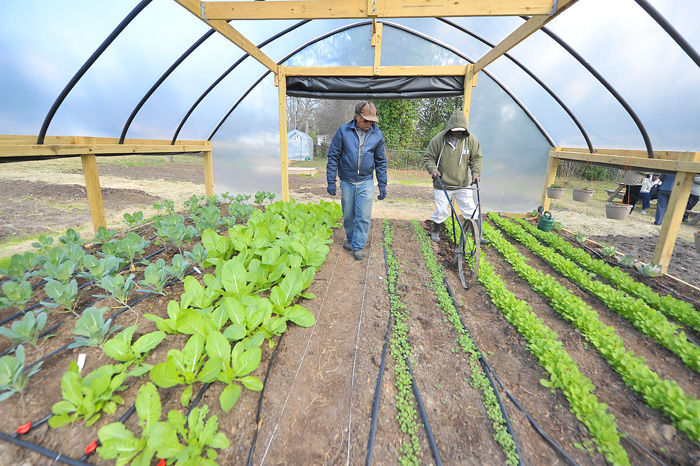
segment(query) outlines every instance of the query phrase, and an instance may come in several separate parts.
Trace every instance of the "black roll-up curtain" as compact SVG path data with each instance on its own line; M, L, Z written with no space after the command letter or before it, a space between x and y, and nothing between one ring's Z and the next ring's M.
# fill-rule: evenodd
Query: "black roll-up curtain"
M462 96L464 89L464 76L437 76L429 77L423 76L401 77L386 76L356 77L312 77L288 76L286 79L287 95L295 97L334 99L384 99L438 97L449 97Z

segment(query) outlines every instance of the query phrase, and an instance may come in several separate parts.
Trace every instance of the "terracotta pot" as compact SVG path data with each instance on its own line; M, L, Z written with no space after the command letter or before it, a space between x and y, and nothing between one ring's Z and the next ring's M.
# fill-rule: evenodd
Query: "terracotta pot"
M595 191L591 190L587 190L580 188L574 188L573 191L573 200L575 201L584 202L588 202L591 198Z
M547 190L547 196L552 199L558 199L562 198L564 190L561 188L552 187L548 187Z
M695 239L695 245L696 251L699 255L700 253L700 232L696 232L694 233Z
M621 220L626 218L629 214L631 210L632 206L628 204L619 204L607 202L606 205L606 217L612 219L617 219Z

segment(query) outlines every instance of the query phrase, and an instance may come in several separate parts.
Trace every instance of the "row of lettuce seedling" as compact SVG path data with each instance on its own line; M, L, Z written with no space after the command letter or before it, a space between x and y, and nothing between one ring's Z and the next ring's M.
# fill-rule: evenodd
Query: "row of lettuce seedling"
M668 416L677 428L685 433L692 440L696 442L700 441L700 403L695 399L686 395L683 390L675 381L662 379L647 366L644 359L636 356L625 348L623 339L616 333L614 328L601 322L596 311L582 299L576 296L554 278L528 265L525 257L490 225L484 224L485 235L491 242L495 250L499 252L520 276L531 285L534 290L550 300L551 306L566 320L579 330L587 341L592 344L620 376L629 388L640 395L651 408L660 410ZM501 220L497 214L489 214L489 218L496 223Z
M494 439L499 443L506 457L506 464L516 465L520 462L514 439L508 431L505 419L502 413L493 387L489 382L479 362L481 355L472 339L463 324L444 283L444 275L442 269L438 264L431 245L421 225L416 220L410 221L420 245L422 254L431 279L429 286L434 292L443 313L459 334L457 342L462 351L468 355L472 386L480 390L487 415L492 422Z
M403 465L415 465L420 464L419 460L421 449L417 434L418 430L416 404L412 390L412 376L407 362L412 355L412 348L408 340L408 321L411 313L401 300L398 290L399 264L393 252L393 233L389 221L385 219L383 241L386 255L387 271L387 282L390 312L394 320L390 342L391 355L393 359L395 376L397 420L401 431L405 436L399 449L399 463Z
M669 295L661 296L645 284L638 281L623 270L609 265L606 261L593 258L582 249L571 244L556 233L539 230L524 219L513 219L539 240L546 243L565 256L579 264L583 268L605 279L626 292L643 299L646 303L669 317L689 326L700 333L700 314L692 304Z
M644 300L635 299L624 292L597 280L571 260L557 253L547 246L543 245L532 235L519 226L504 218L493 215L491 220L510 236L518 241L548 263L563 275L600 300L611 310L630 322L642 333L646 335L675 354L689 367L696 371L700 371L700 349L686 338L685 334L679 326L669 321L664 315L648 305Z

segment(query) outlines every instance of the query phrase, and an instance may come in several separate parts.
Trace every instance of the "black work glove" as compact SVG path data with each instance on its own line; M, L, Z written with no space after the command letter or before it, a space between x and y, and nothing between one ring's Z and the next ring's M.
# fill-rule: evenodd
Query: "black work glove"
M386 198L386 184L379 184L378 186L379 190L379 194L377 198L378 200L382 200Z
M330 195L335 196L336 194L336 184L334 183L329 183L327 187L327 191Z

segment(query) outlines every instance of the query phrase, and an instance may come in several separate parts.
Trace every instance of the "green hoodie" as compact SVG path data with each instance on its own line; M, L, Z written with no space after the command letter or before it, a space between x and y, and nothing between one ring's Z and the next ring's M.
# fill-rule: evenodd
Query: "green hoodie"
M423 158L423 166L431 175L438 169L443 182L446 188L468 187L471 183L468 169L471 169L472 176L480 176L482 156L478 140L467 131L462 133L462 137L457 142L454 150L447 140L447 133L453 128L461 127L467 129L467 122L464 113L460 110L456 110L448 121L445 130L436 135L429 143ZM440 183L434 179L433 186L437 189L441 189ZM437 167L438 159L440 159L440 165Z

